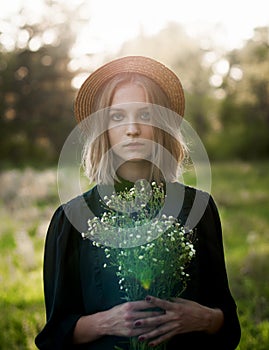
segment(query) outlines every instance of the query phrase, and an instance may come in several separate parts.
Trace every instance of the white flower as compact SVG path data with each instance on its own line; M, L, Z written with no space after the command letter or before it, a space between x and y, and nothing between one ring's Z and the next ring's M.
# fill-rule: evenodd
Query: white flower
M126 294L127 301L136 298L141 298L140 291L136 284L142 279L147 281L156 294L160 293L160 297L167 297L180 281L179 285L186 286L188 274L185 272L187 265L195 254L195 250L192 243L192 231L186 230L173 216L160 213L156 218L156 211L166 198L162 188L153 181L150 201L147 196L145 185L141 181L141 185L130 190L126 189L120 193L104 197L104 201L112 208L119 210L120 212L109 209L99 218L95 217L88 221L88 231L82 234L82 238L90 238L94 246L103 248L107 260L102 267L117 266L118 287ZM138 244L130 249L127 245L130 241ZM117 249L110 248L111 242L117 245ZM141 238L145 239L143 245L138 245ZM129 214L133 211L137 212L134 218Z

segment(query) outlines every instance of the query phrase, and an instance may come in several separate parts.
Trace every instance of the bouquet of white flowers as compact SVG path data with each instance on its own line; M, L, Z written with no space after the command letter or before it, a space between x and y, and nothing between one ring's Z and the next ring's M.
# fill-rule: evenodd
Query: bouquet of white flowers
M148 294L165 299L173 297L179 297L186 287L189 276L186 270L190 262L195 255L193 230L187 230L176 218L160 213L165 200L165 192L163 184L158 186L154 181L148 189L142 180L136 186L104 198L106 204L104 213L100 217L95 217L89 220L87 232L82 234L83 238L88 238L92 240L93 244L104 249L107 262L102 267L107 268L111 266L116 267L119 287L123 292L127 301L143 300ZM146 343L141 343L135 338L131 338L129 350L145 350L150 349ZM166 345L162 344L156 347L157 350L165 350Z

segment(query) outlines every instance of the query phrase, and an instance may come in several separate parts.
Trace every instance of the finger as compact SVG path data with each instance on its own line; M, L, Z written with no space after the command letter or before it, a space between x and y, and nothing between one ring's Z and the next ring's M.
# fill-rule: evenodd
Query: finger
M115 305L114 309L120 310L125 313L125 312L129 313L138 312L142 310L146 310L150 308L149 303L144 300L140 301L127 302L116 306Z
M162 311L148 311L142 312L144 311L140 311L138 312L134 312L133 317L135 321L140 321L138 320L143 319L155 317L163 315L165 313ZM139 325L141 324L137 325L135 326L141 326Z
M171 305L172 303L166 300L151 296L147 296L145 300L152 305L153 305L160 308L164 310L168 310L171 309Z
M162 314L162 315L151 317L144 318L142 319L140 318L134 322L134 326L137 327L151 327L155 328L169 321L168 317L166 314Z
M159 337L155 338L154 340L150 341L148 345L151 347L155 347L155 346L159 345L164 342L167 341L176 335L176 332L175 331L171 331L169 332L164 334Z
M150 308L153 306L150 306L148 301L144 300L140 300L142 301L133 301L128 303L133 310L145 310Z
M128 334L128 337L138 337L142 335L143 334L147 334L151 332L152 330L153 332L153 328L150 328L145 327L141 328L135 328L131 330Z
M171 298L172 301L178 303L183 303L181 304L186 303L186 299L180 298Z
M174 335L175 334L176 334L175 330L176 326L171 322L164 324L161 326L156 328L156 327L152 330L148 332L141 334L138 339L141 341L149 340L153 338L157 338L153 340L155 341L157 339L161 338L162 340L165 336L166 338L166 334L170 334L172 331Z

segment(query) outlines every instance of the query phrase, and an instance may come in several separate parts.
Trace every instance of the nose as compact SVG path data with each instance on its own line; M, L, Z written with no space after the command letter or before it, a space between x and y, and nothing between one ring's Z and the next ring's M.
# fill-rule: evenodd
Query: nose
M131 122L126 125L126 135L129 136L136 136L140 135L141 132L140 127L138 123Z

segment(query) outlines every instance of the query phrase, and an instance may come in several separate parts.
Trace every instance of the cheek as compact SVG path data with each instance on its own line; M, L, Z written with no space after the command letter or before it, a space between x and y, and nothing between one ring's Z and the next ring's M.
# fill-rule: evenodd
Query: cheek
M119 141L119 133L117 129L118 128L112 128L108 130L108 138L110 146L112 147L118 143Z
M150 139L148 140L152 140L154 139L154 135L152 126L144 126L143 134L145 138Z

